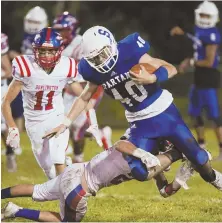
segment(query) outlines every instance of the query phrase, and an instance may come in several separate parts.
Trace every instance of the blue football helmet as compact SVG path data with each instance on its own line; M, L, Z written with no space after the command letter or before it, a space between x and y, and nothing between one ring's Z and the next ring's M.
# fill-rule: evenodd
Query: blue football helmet
M62 36L64 40L64 44L67 45L69 44L78 33L80 29L79 26L79 21L73 16L68 12L66 10L63 14L56 17L53 22L53 28L57 30Z
M43 29L38 33L36 34L34 40L32 44L35 58L36 61L41 67L46 69L55 67L55 65L59 62L61 55L63 48L64 50L63 40L62 36L52 28L48 27Z

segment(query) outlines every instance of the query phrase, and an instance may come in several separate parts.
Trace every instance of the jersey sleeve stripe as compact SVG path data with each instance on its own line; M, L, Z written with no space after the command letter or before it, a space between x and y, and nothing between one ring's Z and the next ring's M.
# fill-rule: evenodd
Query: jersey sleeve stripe
M25 66L26 72L27 72L27 76L30 77L31 75L31 73L28 65L24 57L22 55L21 58Z
M77 69L78 65L77 64L77 60L74 59L75 65L75 70L74 77L76 77L77 73Z
M69 58L70 65L69 69L69 73L68 73L67 77L71 77L72 75L72 60L73 59Z
M15 58L17 63L18 64L21 76L24 77L24 73L21 65L19 61L18 57Z

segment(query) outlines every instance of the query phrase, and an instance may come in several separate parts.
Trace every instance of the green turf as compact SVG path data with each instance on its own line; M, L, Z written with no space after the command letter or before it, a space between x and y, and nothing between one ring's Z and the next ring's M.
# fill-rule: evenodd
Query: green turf
M170 221L177 222L181 221L188 222L192 221L207 222L218 222L222 221L222 194L209 184L205 183L196 173L193 178L189 181L190 191L181 190L176 194L169 198L162 198L158 192L153 181L147 182L142 182L132 181L108 188L102 189L96 196L89 199L88 206L88 211L83 221L93 222L102 221L140 221L163 222ZM46 178L34 159L28 138L23 133L21 140L24 149L22 155L17 157L18 163L18 171L15 173L8 173L5 166L5 156L2 156L2 187L6 187L23 183L31 183L35 184L44 182ZM29 198L18 198L14 199L2 200L2 207L6 202L11 200L22 207L44 210L58 211L58 201L41 203L34 202ZM212 130L208 130L206 133L208 141L208 146L213 156L217 155L218 149L215 137ZM87 160L97 153L101 150L94 141L87 140L85 156ZM180 161L172 166L171 171L166 174L169 179L172 180ZM222 166L221 162L211 162L215 169L222 171ZM117 140L123 131L118 130L114 131L113 140ZM24 219L16 219L15 221L24 221Z

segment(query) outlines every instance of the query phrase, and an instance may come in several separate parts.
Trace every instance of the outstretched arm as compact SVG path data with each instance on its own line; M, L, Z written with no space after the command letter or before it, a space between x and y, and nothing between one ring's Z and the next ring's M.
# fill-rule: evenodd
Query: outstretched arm
M82 93L73 104L70 111L65 119L62 124L50 131L46 133L43 137L44 138L50 138L54 136L55 135L56 137L65 131L78 116L83 112L90 100L92 96L95 92L98 86L89 82L88 82Z

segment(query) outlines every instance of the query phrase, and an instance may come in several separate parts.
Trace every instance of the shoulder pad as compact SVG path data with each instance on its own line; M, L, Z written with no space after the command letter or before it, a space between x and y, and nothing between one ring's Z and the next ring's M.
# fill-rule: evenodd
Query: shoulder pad
M221 42L221 36L219 31L215 26L214 28L208 29L205 31L203 36L202 40L204 44L220 44Z
M12 74L14 78L18 79L26 77L30 77L31 76L30 63L30 62L27 56L23 55L22 56L18 56L14 58L12 62L13 72Z
M87 61L83 58L79 61L78 66L78 70L79 74L81 74L84 80L87 81L91 82L97 85L100 85L101 80L98 79L98 78L100 74L99 72L98 72L89 65Z
M120 46L120 51L124 54L124 58L128 59L132 58L131 57L136 59L138 62L142 55L143 55L149 51L150 47L149 43L146 41L136 32L136 33L131 34L126 37L118 43L119 48Z

